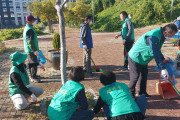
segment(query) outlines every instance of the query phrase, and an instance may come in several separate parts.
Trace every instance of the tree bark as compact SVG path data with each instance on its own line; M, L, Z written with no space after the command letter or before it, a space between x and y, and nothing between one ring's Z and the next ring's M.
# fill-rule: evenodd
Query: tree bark
M59 20L59 31L60 37L61 51L60 66L61 76L62 84L64 84L67 80L66 65L66 46L65 31L65 20L63 12L64 8L64 5L70 0L66 0L62 3L61 4L61 0L56 0L56 5L55 7L57 11L57 13Z
M51 32L52 28L51 20L49 18L48 21L49 32Z

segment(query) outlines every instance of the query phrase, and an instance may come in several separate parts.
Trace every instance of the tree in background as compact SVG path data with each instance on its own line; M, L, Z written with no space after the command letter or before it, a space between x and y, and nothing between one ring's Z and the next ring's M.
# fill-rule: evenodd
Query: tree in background
M55 0L43 0L41 1L35 0L31 3L26 4L26 5L28 9L32 14L33 16L37 16L40 17L41 21L44 22L48 22L49 31L52 31L52 25L51 21L53 20L57 20L57 18L56 9L54 8L55 4Z
M83 1L79 0L80 1L73 2L69 2L68 5L69 7L65 9L64 14L66 20L66 24L68 24L70 26L79 26L82 21L83 23L84 19L88 13L88 12L90 8L90 4L85 4Z

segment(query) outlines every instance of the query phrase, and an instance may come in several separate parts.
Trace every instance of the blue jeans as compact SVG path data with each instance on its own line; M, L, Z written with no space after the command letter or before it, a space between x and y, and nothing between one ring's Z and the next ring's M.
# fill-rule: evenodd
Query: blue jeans
M136 102L139 108L141 113L145 116L146 109L147 105L147 100L145 96L143 95L142 95L138 97L135 102ZM103 108L106 116L107 118L107 120L110 120L110 112L109 108L107 104L104 104Z
M94 117L94 112L91 110L81 110L74 112L70 119L68 120L92 120Z

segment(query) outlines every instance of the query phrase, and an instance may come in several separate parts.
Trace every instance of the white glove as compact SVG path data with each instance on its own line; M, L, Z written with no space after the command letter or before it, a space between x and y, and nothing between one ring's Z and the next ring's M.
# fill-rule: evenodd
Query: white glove
M39 56L39 52L37 51L36 51L33 53L37 56Z
M124 38L122 42L123 42L123 45L125 45L126 40Z
M37 102L37 98L33 93L31 96L33 102Z
M164 77L168 76L168 73L166 69L162 70L161 71L161 75L165 76Z
M29 88L32 87L30 84L25 87Z
M39 64L41 67L45 67L44 66L40 61Z
M87 45L83 45L83 49L87 49Z

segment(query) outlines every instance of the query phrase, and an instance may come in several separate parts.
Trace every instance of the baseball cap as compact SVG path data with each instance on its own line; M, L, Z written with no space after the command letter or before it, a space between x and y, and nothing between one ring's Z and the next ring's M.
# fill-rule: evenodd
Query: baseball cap
M26 21L38 20L35 18L31 15L27 15L26 17Z

